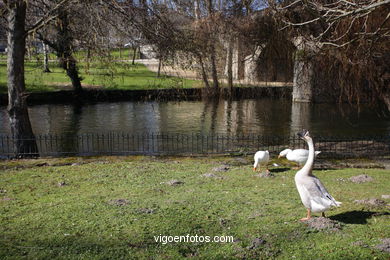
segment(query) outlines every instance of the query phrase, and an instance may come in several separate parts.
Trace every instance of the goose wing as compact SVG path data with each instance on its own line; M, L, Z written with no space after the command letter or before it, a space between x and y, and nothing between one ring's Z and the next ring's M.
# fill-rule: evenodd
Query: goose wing
M322 183L317 177L313 176L312 175L311 180L312 184L307 187L313 201L320 204L327 205L339 206L340 202L336 201L329 193L325 187Z

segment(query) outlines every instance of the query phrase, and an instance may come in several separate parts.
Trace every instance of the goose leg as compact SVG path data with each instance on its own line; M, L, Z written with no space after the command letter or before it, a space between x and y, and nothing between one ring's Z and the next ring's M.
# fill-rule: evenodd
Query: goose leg
M305 218L300 219L300 221L305 221L311 218L311 210L309 209L307 209L307 217Z

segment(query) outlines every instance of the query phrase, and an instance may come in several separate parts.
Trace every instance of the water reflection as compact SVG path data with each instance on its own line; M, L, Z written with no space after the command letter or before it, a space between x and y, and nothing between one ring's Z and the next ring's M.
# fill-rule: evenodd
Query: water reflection
M194 133L243 135L254 134L270 136L288 136L293 135L302 128L310 129L314 135L346 135L350 136L368 134L388 135L390 128L390 121L388 117L380 116L369 108L361 107L361 113L347 107L342 107L332 104L316 104L292 103L287 100L266 99L232 101L224 100L203 102L199 101L169 102L124 102L91 104L82 106L78 105L43 105L30 107L29 111L34 132L38 134L58 134L68 137L86 133L105 133L112 132L135 133L173 133L190 134ZM0 133L10 133L9 124L5 106L0 111Z
M296 133L302 129L310 129L311 109L311 104L307 103L299 102L293 102L291 108L291 123L290 128L292 133Z

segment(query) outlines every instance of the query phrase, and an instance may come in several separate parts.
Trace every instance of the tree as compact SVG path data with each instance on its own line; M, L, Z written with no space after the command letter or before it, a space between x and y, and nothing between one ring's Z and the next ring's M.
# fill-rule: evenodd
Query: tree
M377 104L380 100L390 112L390 91L388 87L390 83L390 73L388 64L390 63L390 13L389 8L390 0L352 0L348 1L324 0L312 0L306 1L299 0L285 2L282 6L274 4L273 8L284 23L283 29L288 30L292 38L299 36L317 47L317 53L314 58L316 66L315 80L318 91L337 93L340 101L348 100L351 104L366 101Z
M54 18L44 27L39 28L36 30L38 38L45 44L55 51L61 68L65 70L67 75L71 81L75 96L80 96L82 92L81 78L78 71L77 62L73 55L74 49L74 35L76 34L73 29L75 28L71 22L75 23L75 12L71 10L76 7L81 8L80 4L74 2L74 5L59 9L57 7L55 14L53 11ZM53 8L54 3L40 3L42 4L35 7L41 10L42 15Z
M214 1L209 0L205 1L198 0L193 3L186 1L144 1L136 3L117 5L113 8L123 17L123 21L141 33L145 42L154 46L161 61L164 60L174 59L175 55L186 56L190 64L192 59L197 60L203 80L207 89L219 90L217 52L219 42L217 30L218 26L214 24L218 19L218 14L214 14ZM213 88L210 87L208 74L212 76Z
M5 1L8 13L8 31L7 56L8 100L8 112L10 121L11 133L13 141L14 150L17 157L24 157L37 156L38 151L29 117L26 100L27 97L25 88L24 69L24 60L26 44L26 30L25 26L26 10L26 2L22 0L18 0L16 1Z
M27 2L23 0L3 0L3 3L6 8L5 13L7 17L7 24L8 28L7 37L7 74L8 96L8 112L15 156L18 158L36 156L38 155L38 149L33 132L28 112L26 99L27 95L25 86L24 69L24 63L26 44L26 38L29 33L42 26L53 17L49 11L45 16L38 20L28 28L26 28ZM62 7L69 0L63 0L53 7L52 11Z

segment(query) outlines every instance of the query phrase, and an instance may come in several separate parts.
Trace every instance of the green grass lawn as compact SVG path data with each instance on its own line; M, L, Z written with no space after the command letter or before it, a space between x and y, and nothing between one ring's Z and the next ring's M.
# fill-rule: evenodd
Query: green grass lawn
M156 73L150 71L142 64L131 65L130 63L120 62L113 62L110 58L106 62L102 61L93 61L89 65L85 62L80 62L79 67L80 75L83 79L82 84L88 87L108 89L134 90L153 89L176 88L187 88L194 87L200 84L199 81L166 76L156 77ZM29 92L40 92L72 89L70 81L64 70L58 67L57 63L50 63L50 67L51 73L43 73L41 63L33 62L26 62L25 69L26 87ZM6 61L0 61L0 93L7 93Z
M205 259L237 258L256 259L388 259L389 255L375 248L382 238L390 238L389 215L385 207L370 207L354 203L354 199L379 198L384 194L389 194L390 175L388 170L372 169L349 169L314 171L336 199L343 202L342 206L326 213L330 218L341 221L343 229L336 231L315 231L298 221L306 212L300 201L293 179L295 170L274 171L275 178L261 178L254 176L250 160L246 163L230 157L197 158L108 157L104 158L78 158L0 162L0 259L27 259L135 259L140 258L153 259L195 257ZM233 236L235 243L155 243L155 236L187 236ZM350 182L347 178L363 173L373 177L375 181L359 184ZM213 172L213 168L227 163L231 168L225 172ZM185 182L181 185L171 186L164 183L173 179ZM223 178L205 178L204 173L213 173ZM265 240L257 246L251 246L255 238ZM122 206L109 203L119 199L124 202ZM48 161L49 166L39 167L35 165Z

